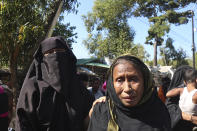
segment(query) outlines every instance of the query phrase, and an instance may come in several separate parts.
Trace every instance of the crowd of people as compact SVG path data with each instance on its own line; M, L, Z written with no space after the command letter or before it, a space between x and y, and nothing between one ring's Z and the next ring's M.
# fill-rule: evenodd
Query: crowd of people
M181 66L175 71L172 79L166 78L162 78L162 84L158 91L156 87L151 73L147 66L137 57L130 55L125 55L117 57L112 63L108 72L106 79L103 84L97 76L90 82L87 74L82 72L77 72L76 61L76 57L62 37L50 37L41 42L39 47L34 55L34 59L27 73L19 95L16 111L15 131L193 131L197 129L197 71L189 66ZM1 85L0 87L0 104L5 106L0 106L0 131L8 131L9 119L9 106L8 97Z

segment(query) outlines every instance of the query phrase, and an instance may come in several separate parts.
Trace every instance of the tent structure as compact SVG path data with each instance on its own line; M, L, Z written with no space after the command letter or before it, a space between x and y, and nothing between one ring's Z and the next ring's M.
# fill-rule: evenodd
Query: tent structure
M107 72L110 66L108 65L107 64L104 59L94 58L88 58L84 59L78 59L77 62L77 66L79 71L79 68L85 69L86 67L86 69L91 71L96 74L94 75L97 76L99 76L99 77L101 80L101 82L104 82L106 78ZM91 82L91 78L95 76L92 76L90 74L90 80Z
M90 76L97 76L97 74L88 69L84 67L78 67L77 70L77 72L84 72Z

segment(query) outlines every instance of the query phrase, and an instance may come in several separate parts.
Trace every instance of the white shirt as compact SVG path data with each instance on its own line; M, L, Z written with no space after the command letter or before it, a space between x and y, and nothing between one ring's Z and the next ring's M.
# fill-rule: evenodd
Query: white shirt
M187 87L184 87L183 93L180 95L179 106L182 112L183 112L193 115L197 115L197 104L194 104L192 100L193 95L197 92L197 89L191 90L193 91L188 92Z

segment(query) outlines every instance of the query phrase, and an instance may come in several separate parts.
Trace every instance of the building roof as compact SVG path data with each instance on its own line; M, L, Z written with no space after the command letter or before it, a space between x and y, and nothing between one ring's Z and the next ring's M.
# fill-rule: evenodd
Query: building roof
M106 64L106 63L103 59L95 58L88 58L84 59L77 59L77 66L87 66L85 65L90 66L92 66L105 68L109 68L110 66Z

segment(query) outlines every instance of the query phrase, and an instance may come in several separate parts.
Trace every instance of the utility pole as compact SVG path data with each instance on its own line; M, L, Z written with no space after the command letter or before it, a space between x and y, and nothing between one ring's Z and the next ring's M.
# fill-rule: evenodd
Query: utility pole
M192 15L192 44L193 58L193 67L195 70L195 49L194 36L194 20L193 19L194 13L195 12L191 11Z
M157 66L157 52L158 40L156 35L155 37L154 50L154 55L153 66ZM154 17L158 16L157 15L155 11L154 13ZM156 10L156 6L154 2L154 7ZM154 19L154 25L156 21Z
M157 37L155 37L154 50L154 56L153 65L156 66L157 66L157 46L158 44Z

